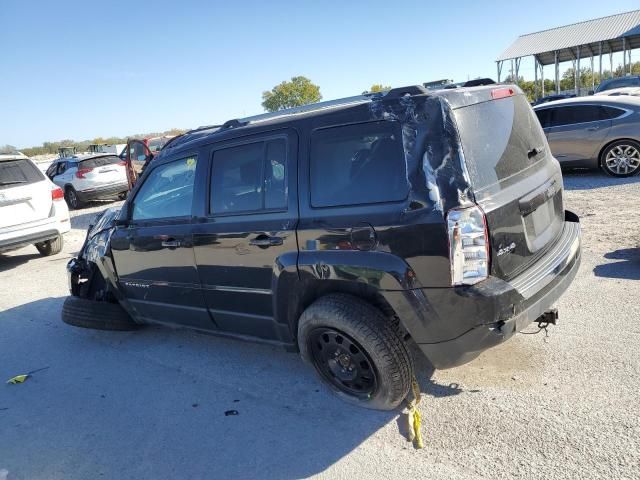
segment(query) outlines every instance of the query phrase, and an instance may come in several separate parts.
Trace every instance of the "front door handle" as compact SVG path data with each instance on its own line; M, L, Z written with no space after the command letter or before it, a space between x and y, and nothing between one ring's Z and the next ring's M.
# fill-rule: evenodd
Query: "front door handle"
M595 131L599 130L600 127L598 126L595 126L587 128L587 131Z
M283 238L275 236L259 235L259 236L249 241L249 244L253 246L257 246L266 248L272 246L279 246L283 244Z

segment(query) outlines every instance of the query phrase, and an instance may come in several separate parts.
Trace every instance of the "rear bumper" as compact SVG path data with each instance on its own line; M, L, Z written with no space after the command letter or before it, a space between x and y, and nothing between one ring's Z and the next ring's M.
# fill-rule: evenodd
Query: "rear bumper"
M20 234L6 238L0 237L0 252L8 251L20 248L56 238L62 234L61 230L57 228L51 228L44 230L40 230L32 232L21 232Z
M579 268L581 254L580 247L581 243L578 216L567 211L563 234L551 250L535 264L519 276L509 282L492 277L471 287L440 289L421 289L405 292L388 292L385 296L395 309L415 341L436 368L448 368L467 363L485 350L502 343L540 317L558 300L572 282Z
M105 186L101 186L76 192L79 200L83 201L87 201L102 198L111 197L127 191L128 189L128 185L125 181L125 183L121 183L113 184Z

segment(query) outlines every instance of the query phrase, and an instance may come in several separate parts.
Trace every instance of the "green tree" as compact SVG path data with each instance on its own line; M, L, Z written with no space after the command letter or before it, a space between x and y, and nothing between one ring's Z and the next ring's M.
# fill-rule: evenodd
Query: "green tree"
M317 102L321 100L322 96L320 92L320 87L312 83L311 80L303 76L291 77L291 81L284 81L276 86L270 91L263 92L262 96L263 100L262 105L268 112L274 112L279 110L308 104Z
M373 84L369 89L367 93L377 93L387 91L392 89L392 87L387 85L379 84Z

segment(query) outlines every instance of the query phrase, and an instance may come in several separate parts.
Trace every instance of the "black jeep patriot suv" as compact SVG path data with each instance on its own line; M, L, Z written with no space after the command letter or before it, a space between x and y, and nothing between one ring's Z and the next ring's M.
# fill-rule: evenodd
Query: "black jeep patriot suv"
M544 134L523 93L516 86L494 85L433 92L414 86L267 114L191 131L168 144L145 171L121 209L107 209L90 229L81 252L68 265L71 293L62 312L65 323L96 328L125 329L149 322L178 325L232 336L256 338L297 349L333 390L345 399L370 408L393 409L406 397L414 369L406 344L412 338L436 368L447 368L467 362L534 322L550 321L550 308L575 277L580 257L580 231L577 215L564 210L562 179L558 162L551 155Z

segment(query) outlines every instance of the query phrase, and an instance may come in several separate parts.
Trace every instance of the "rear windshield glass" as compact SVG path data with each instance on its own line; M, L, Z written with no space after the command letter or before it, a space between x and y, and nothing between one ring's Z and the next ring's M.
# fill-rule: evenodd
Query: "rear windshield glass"
M542 152L546 145L543 131L537 118L523 95L481 103L458 109L455 113L467 168L474 188L478 190L504 180L543 159L545 154L531 154L534 150Z
M387 202L404 200L408 193L406 170L400 125L396 122L383 121L329 128L316 131L312 134L310 164L311 203L313 207L324 207Z
M116 164L122 161L118 156L104 156L102 157L98 157L85 160L80 162L81 168L92 168Z
M24 159L16 159L18 160L0 161L0 189L4 189L12 186L35 183L44 179L44 175L28 160Z

